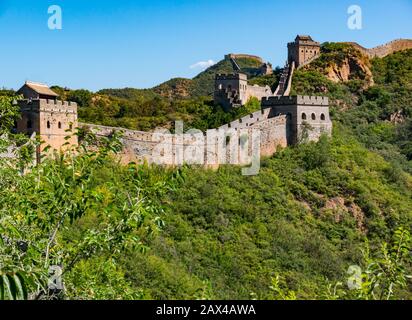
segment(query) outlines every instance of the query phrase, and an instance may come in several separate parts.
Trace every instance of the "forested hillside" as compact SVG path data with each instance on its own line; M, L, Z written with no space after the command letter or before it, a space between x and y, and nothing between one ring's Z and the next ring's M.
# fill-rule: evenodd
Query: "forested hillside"
M324 44L320 59L294 74L293 93L330 96L334 129L332 138L323 137L319 142L289 147L262 161L259 175L252 177L241 176L240 168L225 166L215 171L186 166L178 170L134 165L120 166L112 156L120 147L116 136L100 142L98 151L86 152L80 147L76 155L62 155L20 175L28 160L23 158L17 167L0 162L0 287L24 296L24 290L13 283L24 283L30 293L45 283L48 265L60 264L65 268L65 298L242 299L375 299L412 298L412 285L407 276L412 273L411 259L412 195L412 50L396 53L381 59L366 60L345 45ZM168 125L174 118L188 121L189 125L203 129L210 128L255 108L254 103L229 114L212 105L210 98L184 99L168 99L151 90L103 90L95 94L84 90L71 91L57 88L61 96L80 102L80 116L86 121L148 130L156 125ZM347 288L348 267L358 265L363 282L351 290ZM11 108L10 92L2 92L1 102L2 117L12 119L17 112ZM255 77L252 82L272 85L277 81L275 76ZM97 141L91 136L83 140L83 146ZM10 128L12 121L0 128L4 134ZM343 69L348 77L336 79ZM39 297L47 297L46 291Z

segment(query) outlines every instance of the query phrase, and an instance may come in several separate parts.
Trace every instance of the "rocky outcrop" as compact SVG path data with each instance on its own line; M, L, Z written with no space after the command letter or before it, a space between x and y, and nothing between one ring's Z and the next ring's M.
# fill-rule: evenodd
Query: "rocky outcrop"
M327 67L326 74L328 78L334 82L345 82L350 80L354 78L359 78L366 81L365 86L368 87L374 84L373 76L370 64L368 59L363 59L352 55L348 55L345 59L337 63L334 63Z
M355 219L358 230L362 232L366 232L365 223L365 217L363 212L360 207L353 202L345 201L345 199L341 197L336 197L330 199L326 202L324 207L322 210L323 213L330 212L334 215L334 219L336 223L339 223L348 215Z
M404 122L405 122L406 117L402 110L400 110L390 115L390 122L396 124L400 124Z

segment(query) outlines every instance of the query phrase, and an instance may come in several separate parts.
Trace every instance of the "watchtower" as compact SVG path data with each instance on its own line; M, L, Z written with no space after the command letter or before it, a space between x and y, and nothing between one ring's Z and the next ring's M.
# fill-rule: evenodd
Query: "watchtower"
M270 112L272 117L280 115L286 115L288 128L287 131L287 136L288 144L294 144L306 141L317 141L323 133L330 135L332 134L332 123L329 112L329 102L328 97L314 96L282 96L280 97L273 97L263 98L262 103L262 109L271 108Z
M21 117L17 122L17 132L31 135L34 131L39 135L43 143L38 151L40 153L48 144L52 149L61 150L67 142L72 145L77 145L78 141L74 134L74 130L77 126L77 104L73 102L61 101L57 100L58 94L51 90L47 85L34 82L26 82L16 93L23 95L24 99L18 101L21 113ZM71 137L67 140L65 138L69 136Z
M217 74L215 78L214 100L216 104L221 104L227 111L234 106L241 106L247 102L247 98L248 82L247 75L241 72L233 74Z
M294 42L288 43L288 62L290 63L295 60L295 66L298 67L302 65L319 55L320 51L320 43L313 40L310 36L306 35L298 35Z

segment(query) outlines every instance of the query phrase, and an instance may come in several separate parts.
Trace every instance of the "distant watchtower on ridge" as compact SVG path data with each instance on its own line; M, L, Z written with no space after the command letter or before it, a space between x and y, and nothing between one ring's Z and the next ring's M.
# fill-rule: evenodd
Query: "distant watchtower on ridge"
M295 62L295 67L297 68L307 63L320 54L320 43L313 40L311 36L305 35L298 35L293 42L288 43L288 62L290 63Z
M17 122L16 130L20 133L24 133L30 135L34 132L39 135L44 144L37 150L38 156L48 144L52 149L61 150L66 142L72 145L78 144L77 136L73 136L74 130L77 126L77 104L73 102L61 101L57 100L58 95L45 84L27 81L16 93L23 95L24 99L18 101L21 113L21 117ZM65 140L65 136L71 136L70 140ZM69 132L71 129L73 132Z

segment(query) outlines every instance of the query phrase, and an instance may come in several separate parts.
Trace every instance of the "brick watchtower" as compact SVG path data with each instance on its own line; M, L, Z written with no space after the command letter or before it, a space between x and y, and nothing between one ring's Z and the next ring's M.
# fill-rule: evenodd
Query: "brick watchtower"
M311 60L315 57L319 55L320 51L320 43L313 40L310 36L304 35L298 35L294 42L288 43L288 62L291 63L295 60L295 66L296 68L306 63Z
M17 122L17 132L31 135L32 133L36 132L44 143L43 143L38 151L38 155L48 144L52 149L61 150L66 142L76 146L78 142L77 136L73 135L74 130L77 126L77 104L73 102L61 101L57 100L58 95L50 89L47 85L33 82L26 82L24 85L17 93L23 95L24 99L18 101L21 113L21 118ZM65 136L71 136L69 140L65 140Z

